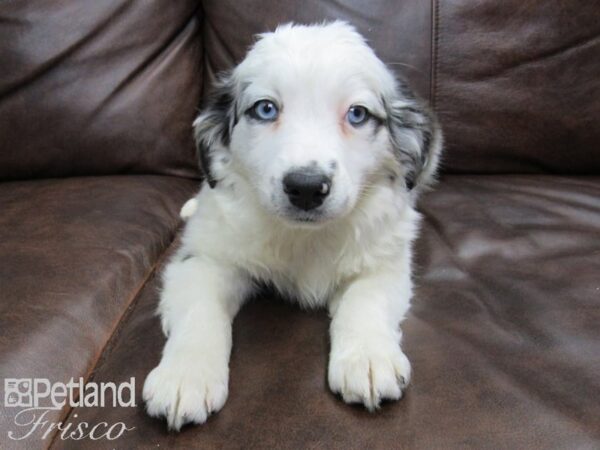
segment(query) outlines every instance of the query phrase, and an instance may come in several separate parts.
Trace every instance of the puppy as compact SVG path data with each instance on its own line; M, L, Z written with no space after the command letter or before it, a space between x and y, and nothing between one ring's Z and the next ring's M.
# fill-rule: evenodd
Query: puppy
M259 281L268 282L286 296L307 307L327 307L331 317L331 347L328 371L329 388L350 403L360 403L375 411L383 399L399 399L410 378L411 366L400 346L401 332L399 325L409 307L411 296L411 244L417 233L419 216L414 207L416 196L432 181L442 144L441 133L431 112L388 70L353 27L341 22L309 26L283 25L274 32L261 35L244 60L218 84L215 93L194 124L199 160L206 176L206 187L181 211L188 219L179 251L165 269L159 311L167 341L160 363L146 378L143 395L150 416L165 416L171 429L179 430L184 423L204 423L210 414L222 409L227 397L233 318Z

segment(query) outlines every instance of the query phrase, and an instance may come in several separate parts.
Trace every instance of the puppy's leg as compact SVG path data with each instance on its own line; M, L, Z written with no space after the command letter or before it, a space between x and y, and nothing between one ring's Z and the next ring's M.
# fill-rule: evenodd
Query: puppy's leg
M341 394L346 403L362 403L370 410L376 409L382 399L399 399L402 395L402 390L409 382L411 370L410 363L400 347L401 332L399 324L408 309L411 292L411 283L407 263L405 273L388 272L372 274L356 279L330 303L331 325L331 348L328 372L329 387L332 391Z
M210 414L222 409L228 394L229 359L231 347L231 323L250 287L250 280L236 270L201 257L191 257L174 261L168 265L164 275L164 286L159 307L164 331L168 337L160 364L150 372L145 382L143 394L149 416L166 416L170 429L178 430L186 422L203 423Z

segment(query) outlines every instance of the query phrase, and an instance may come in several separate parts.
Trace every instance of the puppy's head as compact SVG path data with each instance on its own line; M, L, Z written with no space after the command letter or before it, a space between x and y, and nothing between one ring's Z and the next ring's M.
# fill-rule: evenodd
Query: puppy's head
M275 32L263 34L242 62L227 76L222 79L202 114L194 122L199 158L211 189L232 174L244 180L265 210L293 224L319 224L347 215L374 186L386 185L401 192L416 192L432 179L441 145L441 135L432 114L410 91L405 84L398 82L363 39L350 25L340 22L308 26L287 25L279 27Z

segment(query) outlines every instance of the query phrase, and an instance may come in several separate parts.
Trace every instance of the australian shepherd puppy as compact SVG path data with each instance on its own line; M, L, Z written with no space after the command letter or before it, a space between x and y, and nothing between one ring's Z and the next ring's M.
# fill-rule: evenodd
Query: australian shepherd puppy
M194 123L199 159L206 176L204 188L182 210L188 216L181 247L165 269L159 311L167 341L160 363L146 378L143 393L149 415L166 417L170 428L178 430L185 422L201 423L224 406L227 398L233 318L260 281L269 283L286 296L307 307L326 307L331 317L328 380L330 388L347 402L364 404L369 410L377 409L382 399L399 399L410 378L411 366L400 345L402 332L398 326L408 310L411 297L411 245L418 231L419 215L415 210L416 196L432 181L442 144L441 132L431 111L382 62L352 26L341 22L316 25L285 25L260 36L243 61L217 84L214 94Z

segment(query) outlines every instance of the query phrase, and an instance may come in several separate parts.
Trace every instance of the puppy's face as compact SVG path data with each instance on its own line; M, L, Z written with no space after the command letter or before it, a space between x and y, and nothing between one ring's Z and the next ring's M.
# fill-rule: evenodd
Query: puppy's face
M238 73L244 87L239 98L240 118L232 133L230 148L233 157L257 191L262 205L275 214L293 221L320 222L343 215L354 207L361 191L374 173L384 167L393 167L393 155L389 150L389 136L384 124L385 111L378 93L372 87L368 67L360 67L359 58L349 53L350 49L342 48L344 55L330 56L329 51L305 52L287 45L277 48L274 43L260 42L273 46L268 51L251 53L246 63L239 67ZM295 46L301 46L302 42L294 41Z
M283 26L273 33L263 35L244 60L222 84L214 100L195 123L201 159L211 186L233 173L245 179L266 211L293 224L320 224L345 215L355 207L361 196L375 184L386 183L396 189L410 190L431 158L430 146L437 137L429 114L406 90L401 91L393 76L354 30L346 24L334 23L320 26Z

